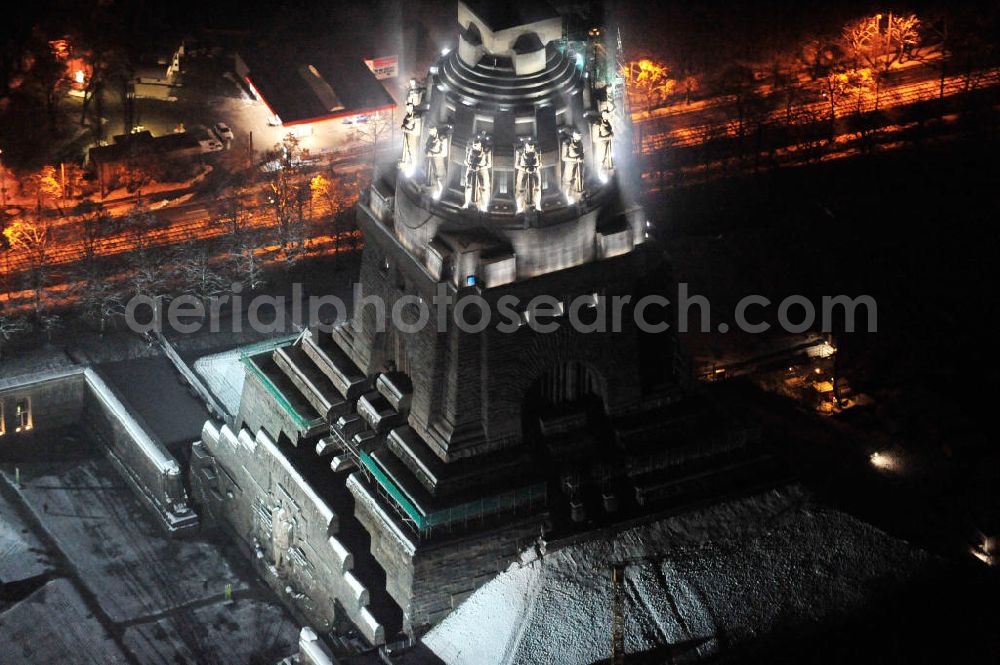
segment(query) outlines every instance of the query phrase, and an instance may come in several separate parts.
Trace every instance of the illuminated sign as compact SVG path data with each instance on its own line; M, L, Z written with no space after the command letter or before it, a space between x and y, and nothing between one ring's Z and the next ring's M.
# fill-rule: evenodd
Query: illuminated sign
M378 80L382 80L398 76L398 56L389 56L371 59L366 59L365 63Z

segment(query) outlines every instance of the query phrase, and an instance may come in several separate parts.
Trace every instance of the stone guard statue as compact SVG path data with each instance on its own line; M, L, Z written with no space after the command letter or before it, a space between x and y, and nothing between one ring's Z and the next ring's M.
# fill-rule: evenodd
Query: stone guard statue
M599 163L602 179L606 180L613 172L614 168L613 151L614 147L614 131L611 120L613 111L606 106L601 112L600 118L595 125L593 132L593 139L595 155L595 160Z
M410 79L407 89L405 104L417 108L422 105L425 90L416 79Z
M433 199L441 199L447 168L447 139L436 126L428 129L428 135L424 151L426 162L425 170L426 176L426 185L430 188Z
M581 133L577 130L573 130L568 138L564 139L561 152L562 168L562 182L563 190L568 202L572 203L580 198L584 190L584 160L585 156Z
M480 210L485 212L488 208L491 190L492 151L488 146L487 136L480 135L475 137L466 152L465 197L464 207L468 208L474 206Z
M537 150L537 145L533 139L528 139L516 150L515 159L515 165L516 181L515 192L517 211L521 213L530 207L541 212L541 157Z
M418 153L420 136L422 128L422 120L412 104L407 103L405 115L401 127L403 138L403 147L401 159L399 163L401 171L408 177L412 176L418 166Z

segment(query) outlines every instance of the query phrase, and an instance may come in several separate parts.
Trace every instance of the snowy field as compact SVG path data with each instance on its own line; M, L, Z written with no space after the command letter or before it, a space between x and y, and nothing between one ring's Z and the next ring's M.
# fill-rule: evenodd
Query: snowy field
M656 662L695 662L710 659L776 631L806 627L861 607L877 589L892 588L917 572L929 557L846 514L815 506L795 487L715 506L620 533L614 540L577 543L550 552L541 559L516 565L480 589L423 638L426 645L448 665L591 663L610 658L611 594L610 563L628 561L625 579L626 651L661 657Z
M0 614L0 662L37 665L58 664L89 665L124 665L130 662L110 635L91 613L70 581L57 578L36 590L24 600Z
M0 491L0 586L31 579L46 574L52 570L48 554L38 539L21 518L18 508Z
M105 613L116 622L159 613L221 594L225 584L230 583L238 590L246 585L212 544L195 540L170 538L165 535L106 460L98 458L32 477L22 468L23 492L44 527L63 552L71 552L74 565L81 573L82 581L94 595Z
M47 574L51 582L26 589L0 609L0 664L139 663L146 665L241 665L252 662L275 663L297 650L298 627L270 591L256 577L243 559L214 540L196 536L173 538L165 534L101 453L87 442L78 442L79 449L62 461L19 461L22 485L15 489L13 465L0 464L5 501L0 499L0 569L14 571L18 576ZM38 521L16 520L18 510ZM47 563L61 559L69 564L56 567ZM234 599L227 600L227 585Z

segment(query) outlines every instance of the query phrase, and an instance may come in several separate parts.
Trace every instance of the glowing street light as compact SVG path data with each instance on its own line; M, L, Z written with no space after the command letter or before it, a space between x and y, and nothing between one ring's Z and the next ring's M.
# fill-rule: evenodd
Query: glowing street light
M991 566L996 564L996 560L992 538L987 537L983 537L982 542L979 544L971 548L971 554L987 565Z
M894 456L884 452L876 451L871 454L869 460L874 468L887 471L895 469L897 465L897 461Z

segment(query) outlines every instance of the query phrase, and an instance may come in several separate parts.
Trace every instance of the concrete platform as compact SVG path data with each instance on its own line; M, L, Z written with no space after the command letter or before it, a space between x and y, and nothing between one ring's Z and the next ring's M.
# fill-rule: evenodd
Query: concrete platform
M277 662L297 651L298 626L270 590L258 581L246 563L227 542L198 536L170 537L124 483L98 446L86 440L78 440L72 454L39 453L37 461L18 459L22 484L15 488L13 463L0 463L0 516L8 537L7 560L0 556L0 565L19 576L33 575L31 585L22 584L17 589L22 597L11 597L0 609L0 662L40 665L70 663L126 663L177 664Z

